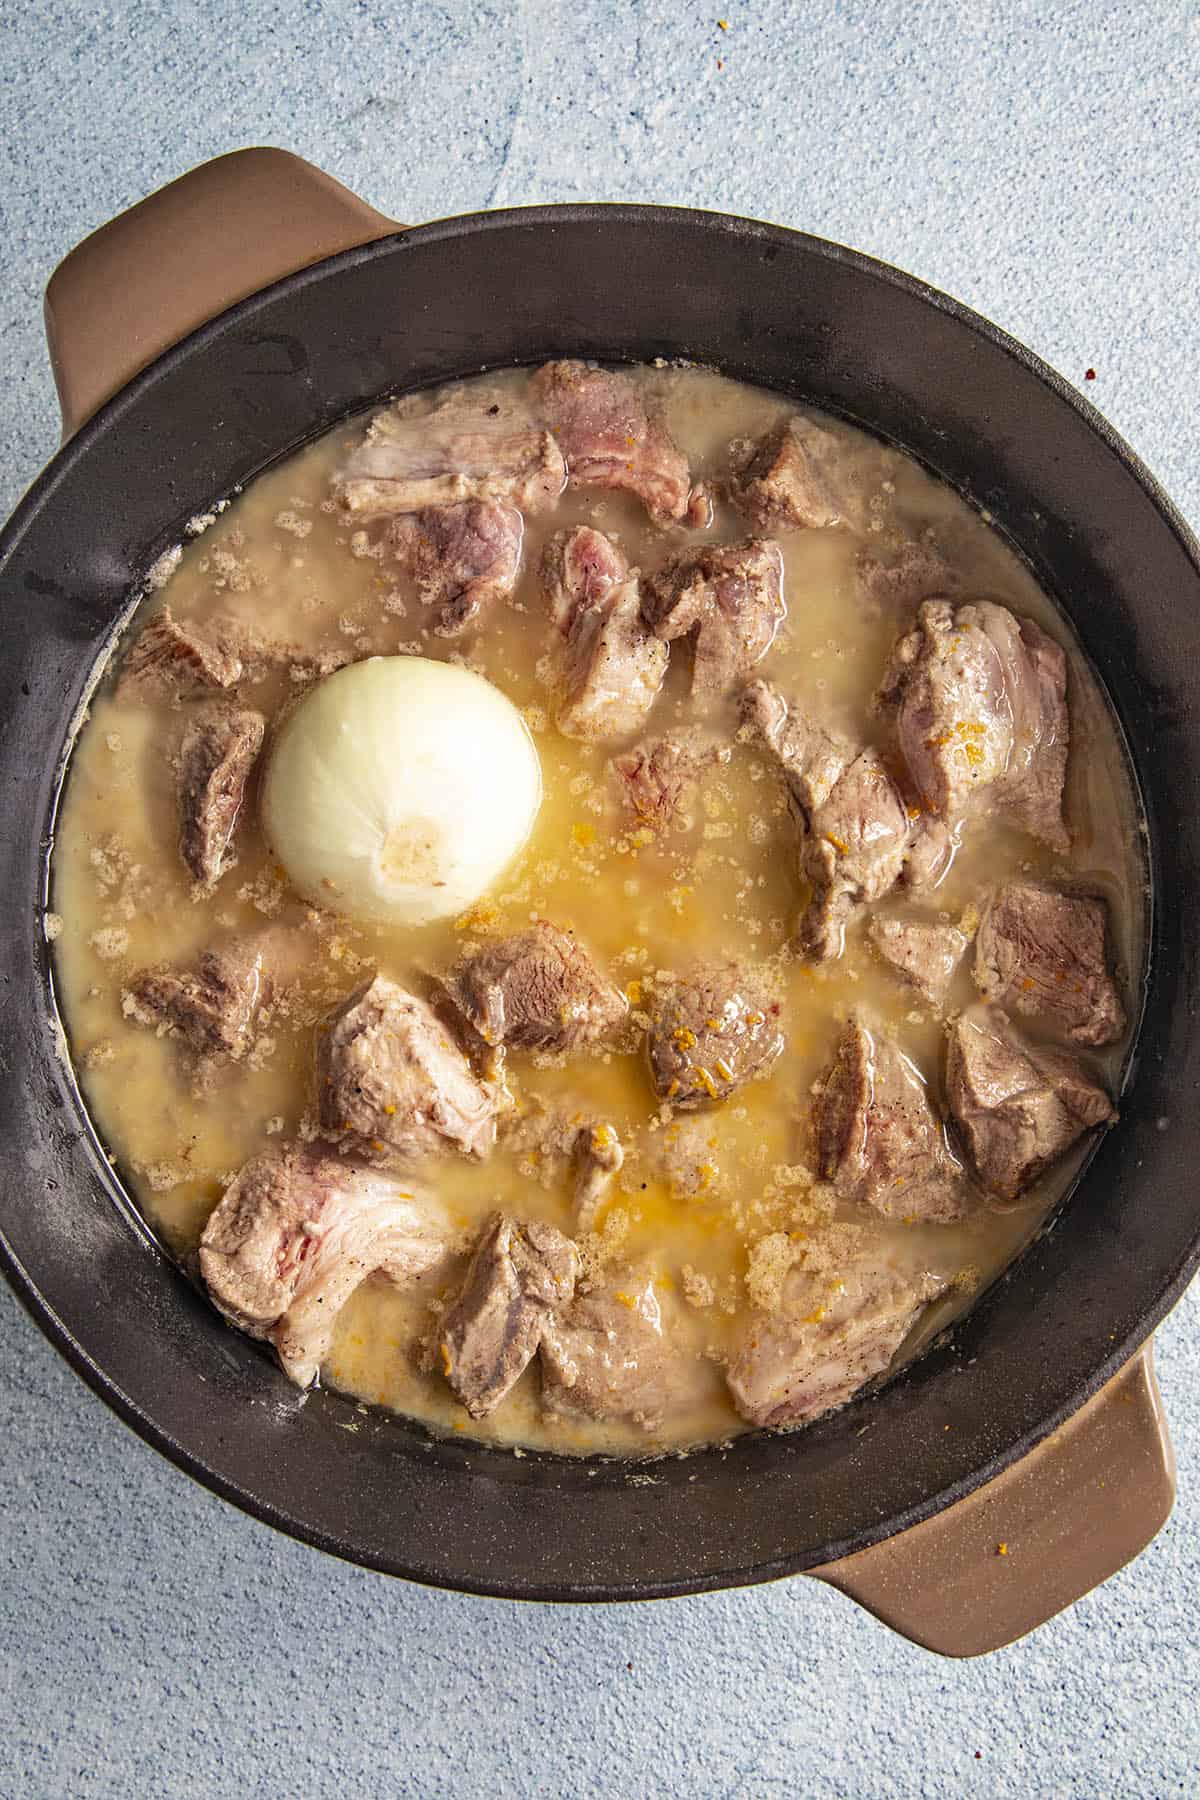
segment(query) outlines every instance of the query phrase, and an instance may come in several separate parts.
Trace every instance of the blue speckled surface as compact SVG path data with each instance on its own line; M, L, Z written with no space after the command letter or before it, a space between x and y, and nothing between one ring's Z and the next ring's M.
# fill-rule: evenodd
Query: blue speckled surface
M40 288L58 256L105 218L203 158L249 142L278 142L322 164L386 212L410 222L489 205L588 198L661 200L743 211L838 238L913 270L989 314L1078 381L1132 441L1193 521L1200 519L1200 382L1196 369L1199 20L1190 4L1025 4L1025 0L729 1L722 34L717 9L582 0L382 7L369 0L292 0L264 9L215 0L146 0L138 7L10 2L0 22L0 267L0 505L8 507L54 446L57 419L40 334ZM1159 1333L1159 1366L1178 1451L1181 1495L1171 1523L1140 1561L1028 1642L974 1665L944 1664L893 1638L832 1593L805 1582L639 1608L563 1611L421 1592L335 1563L276 1536L191 1485L125 1431L59 1362L5 1290L0 1304L0 1796L450 1795L1159 1796L1200 1788L1200 1631L1194 1601L1200 1574L1200 1296L1188 1298Z

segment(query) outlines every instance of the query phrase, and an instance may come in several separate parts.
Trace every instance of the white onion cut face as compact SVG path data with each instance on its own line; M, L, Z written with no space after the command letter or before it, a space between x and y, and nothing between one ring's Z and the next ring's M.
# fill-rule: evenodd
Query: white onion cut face
M270 751L262 791L262 818L267 839L298 891L312 903L364 921L412 927L456 914L477 901L500 876L529 837L543 790L538 756L524 720L506 696L484 678L456 665L413 657L377 657L341 669L316 684L286 717Z

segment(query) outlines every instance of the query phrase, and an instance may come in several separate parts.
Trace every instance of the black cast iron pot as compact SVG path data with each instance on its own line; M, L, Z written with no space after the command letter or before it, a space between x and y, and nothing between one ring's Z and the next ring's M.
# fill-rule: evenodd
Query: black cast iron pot
M395 1575L497 1595L582 1600L652 1597L817 1571L922 1643L966 1655L1016 1637L1126 1561L1154 1534L1172 1503L1172 1464L1148 1357L1148 1335L1183 1289L1200 1255L1200 1059L1192 927L1200 837L1200 566L1195 542L1147 472L1075 391L984 320L905 275L820 240L731 217L650 207L563 207L478 215L403 232L317 172L278 151L247 151L205 166L107 227L70 256L50 283L47 317L69 440L23 501L0 540L5 633L0 653L0 895L3 899L0 1245L8 1272L39 1323L92 1386L145 1438L222 1495L309 1543ZM40 924L64 749L90 674L134 586L190 518L352 410L389 391L556 356L695 359L823 407L899 444L995 518L1075 624L1123 725L1145 806L1154 907L1141 1027L1120 1113L1057 1219L942 1343L883 1389L793 1438L756 1435L644 1471L438 1441L388 1414L357 1415L335 1392L300 1397L261 1350L226 1326L155 1243L100 1151L62 1052Z

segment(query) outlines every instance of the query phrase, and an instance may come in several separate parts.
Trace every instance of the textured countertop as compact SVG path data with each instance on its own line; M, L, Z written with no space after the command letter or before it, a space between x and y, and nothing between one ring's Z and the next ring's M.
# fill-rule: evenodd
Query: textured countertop
M717 9L594 0L383 6L372 0L293 0L260 9L218 0L146 0L137 8L11 0L0 25L0 268L0 504L5 512L55 446L57 413L40 333L40 291L57 258L103 220L203 158L252 142L280 143L324 166L388 214L410 222L488 206L595 198L667 201L744 212L835 238L910 269L993 317L1079 383L1127 436L1194 523L1200 520L1200 406L1196 364L1199 21L1192 5L1010 0L729 0L720 30ZM0 1285L0 1796L552 1795L1063 1796L1194 1794L1200 1781L1200 1629L1194 1599L1200 1578L1200 1293L1187 1298L1158 1334L1159 1368L1179 1458L1180 1497L1170 1524L1137 1563L1026 1642L973 1665L942 1662L893 1637L835 1594L806 1581L636 1608L550 1609L430 1593L341 1565L274 1534L191 1484L132 1436L81 1386Z

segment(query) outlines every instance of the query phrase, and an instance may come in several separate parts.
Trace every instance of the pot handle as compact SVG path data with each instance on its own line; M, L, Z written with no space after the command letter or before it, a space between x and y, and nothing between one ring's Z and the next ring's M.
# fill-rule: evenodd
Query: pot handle
M46 332L66 438L73 434L107 399L163 351L240 299L312 263L403 229L314 166L281 149L260 147L233 152L202 164L107 223L71 251L50 276L45 299Z
M848 1595L889 1627L918 1644L946 1656L970 1657L996 1650L1036 1628L1120 1569L1148 1544L1168 1518L1176 1491L1174 1459L1148 1344L1069 1420L1001 1475L941 1513L874 1546L807 1572Z

